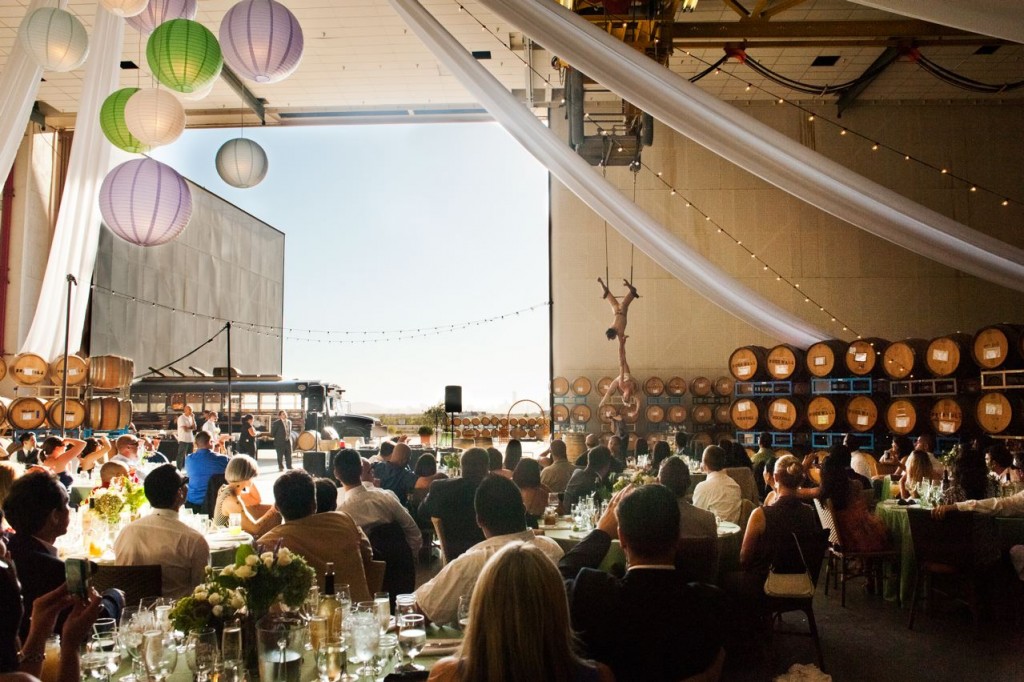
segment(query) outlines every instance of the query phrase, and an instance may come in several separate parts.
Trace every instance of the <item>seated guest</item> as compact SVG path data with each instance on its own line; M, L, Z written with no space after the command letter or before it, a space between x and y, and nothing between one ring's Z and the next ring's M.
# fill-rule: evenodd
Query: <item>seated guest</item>
M724 470L728 455L721 446L712 445L705 448L702 458L702 466L707 475L706 480L698 483L693 492L693 505L711 512L717 517L727 522L738 523L740 516L742 494L740 486Z
M649 469L656 476L660 470L663 463L671 456L671 452L669 444L664 441L657 441L654 446L651 456L651 461Z
M117 565L162 565L162 593L164 597L176 599L189 595L197 585L203 582L210 557L209 546L202 534L179 521L179 511L187 495L188 482L172 464L164 464L151 471L144 483L144 491L152 509L148 515L129 524L118 535L113 547Z
M430 452L425 452L418 457L414 469L414 473L417 477L414 487L414 491L419 490L423 490L425 494L434 480L439 480L448 478L446 474L438 471L437 462L434 454Z
M675 495L680 514L680 538L698 538L702 537L717 538L717 526L715 514L695 506L687 500L691 480L688 467L684 459L678 456L671 456L662 463L659 473L659 482L671 491Z
M578 457L574 464L578 468L584 468L587 466L589 457L589 452L595 448L601 445L601 438L596 434L587 434L585 441L585 446L586 450Z
M1019 482L1023 480L1020 471L1012 467L1013 457L1004 444L995 444L988 447L985 451L985 462L990 471L997 485L1001 485L1013 482Z
M525 511L519 491L513 483L504 477L490 474L477 487L474 504L477 521L486 539L445 565L437 575L415 591L416 601L423 614L433 622L441 624L456 622L459 598L471 594L478 578L489 558L503 546L516 541L536 545L553 563L562 557L563 552L558 543L547 537L534 535L526 526Z
M852 433L847 433L844 438L843 445L847 447L851 452L851 460L850 469L868 482L867 488L871 487L870 481L878 475L877 460L868 452L860 450L857 445L857 437Z
M674 564L679 534L679 508L675 495L662 485L647 485L635 490L629 487L613 497L596 528L566 554L558 565L566 584L572 625L584 646L584 654L610 666L617 680L653 682L682 680L723 664L722 595L715 587L687 582ZM597 568L617 536L630 566L623 578L617 578Z
M215 453L210 447L211 441L210 433L201 430L195 437L194 443L195 451L185 457L185 470L190 482L188 498L186 503L187 507L197 512L207 511L204 507L210 477L215 474L224 474L229 461L227 456Z
M404 443L397 443L386 461L373 470L380 482L379 487L385 490L391 490L400 501L405 501L415 485L417 477L408 467L411 451L408 445Z
M759 449L751 460L754 476L755 484L758 490L759 498L764 500L769 491L766 484L765 470L773 472L776 455L771 447L772 443L772 439L770 434L765 432L760 434L758 440Z
M565 441L555 440L550 444L550 455L553 462L541 471L540 476L541 484L548 488L551 492L563 493L576 467L568 461Z
M112 482L117 478L130 476L130 471L126 465L119 461L109 461L100 466L100 477L101 487L109 487Z
M607 448L610 454L609 467L609 472L618 474L625 470L626 466L625 455L625 448L623 442L623 438L617 435L613 435L608 440Z
M470 448L463 453L461 459L461 477L434 481L418 512L418 518L425 519L436 517L442 522L447 546L447 560L451 561L485 538L476 521L474 501L477 488L488 472L488 454L483 448Z
M345 512L368 535L375 527L387 524L396 524L401 527L410 550L413 555L418 552L422 544L422 533L409 512L392 492L379 488L368 488L362 485L362 459L356 451L344 448L336 453L333 464L335 476L342 483L342 487L336 490L333 503L337 511Z
M111 457L109 461L119 462L125 465L129 470L139 481L143 481L145 477L145 471L140 468L142 462L139 456L140 441L136 436L129 434L124 434L115 441L115 446L116 454Z
M237 513L241 514L241 529L259 539L270 528L280 524L280 516L275 506L262 504L253 481L258 475L258 467L256 461L247 455L236 455L228 460L224 473L226 483L218 491L212 517L214 524L220 526L228 526L230 514ZM186 466L188 461L195 453L186 457ZM198 442L201 437L201 433L196 436ZM212 453L216 458L220 456Z
M17 462L26 466L33 466L40 463L40 454L34 432L25 432L19 438L20 447L17 451L16 458Z
M899 481L899 491L901 498L906 499L912 497L917 487L922 481L926 480L935 482L941 480L941 474L933 468L929 455L926 451L915 449L906 460L904 473Z
M337 501L340 491L338 487L333 480L325 477L316 477L314 480L316 491L317 507L316 514L339 510Z
M548 557L534 545L518 541L507 544L488 561L481 572L472 593L468 623L462 643L454 656L440 660L432 667L429 679L441 682L460 682L464 680L499 680L528 682L538 679L538 671L543 671L544 680L563 682L593 681L606 682L615 679L606 665L582 659L570 624L566 594L557 569Z
M539 463L535 460L526 458L519 461L513 473L512 480L520 490L527 515L535 520L542 517L547 506L550 490L541 483L541 471Z
M262 536L261 541L267 547L277 543L304 557L315 570L322 590L327 562L334 562L337 584L349 584L353 603L371 599L366 580L366 570L373 557L368 539L345 512L331 512L316 514L316 489L312 476L303 470L294 469L281 474L274 483L273 489L276 506L284 520L283 524L273 528Z
M380 476L383 471L383 465L389 461L396 444L394 441L385 441L380 444L377 454L370 458L374 474L376 478L380 478Z
M21 473L20 467L10 462L4 461L0 461L0 509L6 499L15 480ZM3 526L0 526L1 531Z
M488 463L489 473L499 475L509 479L511 479L512 472L504 469L503 466L503 457L500 451L493 447L486 448L488 455Z
M603 446L599 446L590 451L586 468L575 470L566 487L563 498L563 508L568 510L582 498L593 495L604 485L609 473L611 465L611 455L609 449Z
M516 467L522 458L523 454L521 442L516 439L510 439L507 445L503 461L503 469L514 473Z
M674 436L675 450L674 454L686 458L689 454L687 450L690 443L690 436L684 431L677 431Z
M968 500L979 500L990 496L990 481L987 468L980 451L972 449L961 449L950 459L948 468L950 485L943 493L942 503L948 505Z
M106 435L101 435L97 438L87 438L85 441L85 446L81 453L79 466L81 471L91 472L98 466L105 462L108 457L112 455L113 447Z
M85 441L78 439L49 436L44 440L40 450L40 463L55 473L62 476L72 473L77 469L76 461L83 451L86 445ZM63 482L68 486L72 480L69 476Z
M988 516L1015 517L1024 517L1024 490L1009 496L988 498L979 500L967 500L950 505L941 505L933 509L932 514L935 518L941 519L949 511L953 509L973 512Z
M889 545L887 529L883 521L870 512L861 483L849 476L850 451L845 445L836 444L831 447L821 469L821 485L818 499L824 507L829 507L843 550L854 552L875 552L885 550Z
M726 457L725 468L734 468L741 467L752 468L752 463L750 457L741 443L727 439L723 439L718 443L725 453Z
M852 466L852 453L849 445L850 437L848 433L845 442L831 447L829 451L829 458L836 454L840 457L839 461L843 462L847 478L859 484L862 490L872 489L870 477L865 476L854 470Z
M903 473L903 463L913 450L913 443L909 437L905 436L893 436L891 441L890 448L883 453L879 461L882 463L899 465L895 473L899 475Z

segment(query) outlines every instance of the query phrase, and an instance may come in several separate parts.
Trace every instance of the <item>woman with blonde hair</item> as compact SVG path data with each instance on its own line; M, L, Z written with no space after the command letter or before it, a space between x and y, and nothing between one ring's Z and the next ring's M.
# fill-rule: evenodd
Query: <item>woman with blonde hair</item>
M580 658L570 624L567 598L562 578L552 561L537 547L521 542L512 542L496 553L485 565L473 590L468 623L463 641L455 656L443 659L433 667L428 679L443 682L528 682L541 679L551 682L607 682L615 679L607 666Z
M280 524L280 517L275 507L262 504L258 491L253 481L259 474L258 466L255 460L247 455L235 455L229 461L225 470L226 483L218 491L213 513L214 525L227 526L230 514L237 513L241 514L241 529L257 538L272 528Z
M906 469L899 481L899 490L901 499L908 499L912 497L918 486L923 480L936 481L941 480L941 475L933 469L931 459L926 451L914 450L906 460Z

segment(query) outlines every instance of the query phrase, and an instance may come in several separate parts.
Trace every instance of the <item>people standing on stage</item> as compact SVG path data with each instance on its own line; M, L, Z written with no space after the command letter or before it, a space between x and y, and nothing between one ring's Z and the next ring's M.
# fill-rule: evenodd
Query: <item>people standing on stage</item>
M242 425L237 446L237 452L240 454L245 454L257 459L256 442L256 431L253 424L254 420L254 416L250 414L245 414L242 419Z
M277 460L279 471L292 468L292 445L291 441L292 425L291 421L288 417L286 411L282 410L278 414L278 420L273 422L271 431L274 445L277 455Z
M176 424L177 451L176 456L176 465L179 470L184 468L185 457L192 451L194 444L194 431L197 429L192 407L186 404L183 409L182 414L177 417Z

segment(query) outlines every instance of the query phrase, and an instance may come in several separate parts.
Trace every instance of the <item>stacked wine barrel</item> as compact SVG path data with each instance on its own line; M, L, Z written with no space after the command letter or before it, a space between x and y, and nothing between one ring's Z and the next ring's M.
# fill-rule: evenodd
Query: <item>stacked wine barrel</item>
M132 419L132 403L126 396L134 375L134 362L127 358L111 355L84 358L78 355L60 356L49 362L37 353L23 353L12 357L9 362L0 361L0 380L9 373L15 384L14 397L0 399L0 420L13 430L60 429L74 430L87 427L97 431L108 431L126 428ZM59 390L65 383L68 389L67 396L61 397Z
M549 432L548 422L546 416L528 415L517 416L478 414L453 417L453 427L457 437L466 440L473 440L476 445L490 446L495 439L506 440L512 438L522 440L534 440L546 438Z
M826 340L802 349L784 345L768 349L750 345L738 348L730 356L730 372L740 382L756 382L753 386L772 386L763 382L792 381L792 392L787 395L739 395L730 407L732 422L738 431L806 432L912 435L928 431L940 438L961 439L980 433L1001 437L1024 436L1024 325L996 324L981 328L973 335L954 333L929 339L914 338L892 341L879 338L861 338L854 341Z

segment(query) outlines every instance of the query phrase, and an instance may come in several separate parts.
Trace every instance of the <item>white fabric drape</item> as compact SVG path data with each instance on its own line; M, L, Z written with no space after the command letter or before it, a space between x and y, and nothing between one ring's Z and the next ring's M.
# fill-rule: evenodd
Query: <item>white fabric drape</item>
M63 352L65 308L67 297L67 274L75 276L79 285L72 288L69 348L72 353L80 348L101 224L97 197L102 180L110 169L112 147L101 131L99 113L104 100L119 84L124 21L98 4L90 44L90 53L86 64L67 175L42 287L33 321L20 352L34 352L50 360Z
M1020 43L1024 43L1024 3L1020 0L851 0L852 2L900 15Z
M44 71L31 60L16 37L5 64L3 72L0 76L0 184L7 178L24 135ZM66 0L59 2L52 0L33 0L26 10L25 17L41 7L66 6Z
M415 0L389 0L392 6L444 66L449 69L503 127L556 177L646 255L699 294L737 317L783 341L802 346L827 338L827 334L763 298L730 277L641 210L592 168L519 102L495 79Z
M824 157L711 95L554 2L543 0L478 0L482 4L519 28L537 43L546 46L588 76L702 146L785 191L861 229L942 264L1013 289L1024 291L1024 250L978 232L910 200Z

